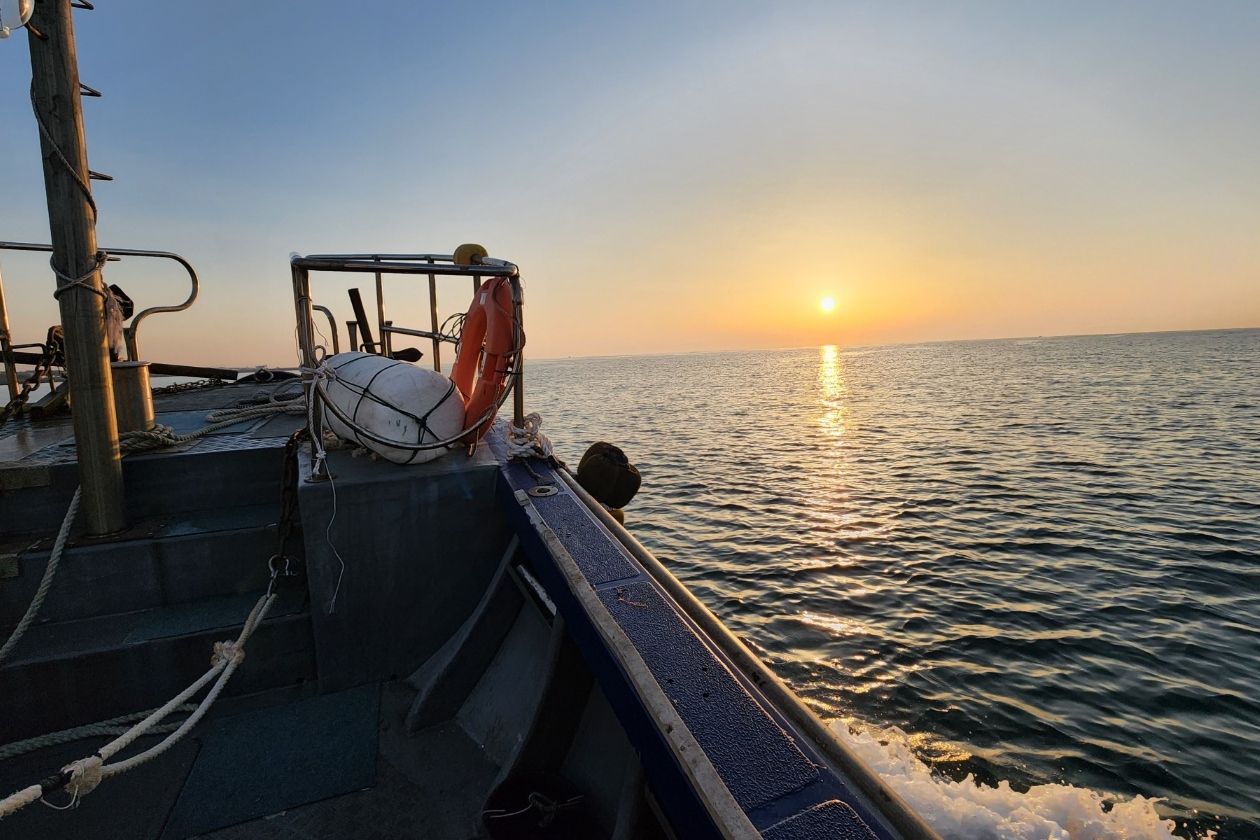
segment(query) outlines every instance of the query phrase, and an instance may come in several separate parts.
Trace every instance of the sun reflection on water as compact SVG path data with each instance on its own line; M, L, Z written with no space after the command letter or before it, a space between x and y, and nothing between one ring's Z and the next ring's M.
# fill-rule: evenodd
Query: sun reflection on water
M847 391L845 386L843 365L838 347L834 345L827 345L819 348L819 359L817 377L817 384L822 413L818 419L819 425L832 436L839 438L845 434L846 411L844 401Z
M862 622L852 619L829 615L825 615L809 611L804 611L799 614L798 619L803 624L825 630L837 636L849 636L863 634L868 634L872 632Z

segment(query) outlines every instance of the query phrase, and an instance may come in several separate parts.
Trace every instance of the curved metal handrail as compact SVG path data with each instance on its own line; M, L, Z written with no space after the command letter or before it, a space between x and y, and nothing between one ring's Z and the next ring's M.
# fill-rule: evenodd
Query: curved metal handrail
M312 304L310 309L322 312L326 317L330 326L334 355L340 353L340 346L336 322L332 311L326 306L316 304Z
M152 314L183 311L189 308L198 297L200 282L195 270L185 258L172 252L154 251L133 251L104 249L109 253L121 256L133 256L156 257L171 259L183 265L190 277L191 289L188 298L181 304L174 306L156 306L143 310L134 316L130 325L125 332L128 354L131 361L139 361L137 331L142 320Z
M143 320L153 314L168 312L178 312L188 309L198 298L200 283L196 271L184 257L173 252L114 248L105 247L100 249L114 257L134 256L171 259L182 265L188 273L191 281L191 290L187 299L179 305L150 307L141 311L132 318L131 323L124 331L129 361L139 361L137 334L138 327ZM30 251L51 253L53 249L51 245L0 241L0 250L9 250Z

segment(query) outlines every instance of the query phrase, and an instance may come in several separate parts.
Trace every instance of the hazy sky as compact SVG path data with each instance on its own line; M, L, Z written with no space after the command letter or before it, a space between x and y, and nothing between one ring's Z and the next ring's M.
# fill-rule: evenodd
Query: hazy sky
M141 346L150 360L291 364L293 327L287 263L289 252L448 251L469 240L521 265L527 285L526 323L533 357L1226 327L1260 326L1260 2L734 3L224 3L127 0L75 13L82 79L106 95L84 101L91 167L117 179L97 186L102 245L179 251L200 268L205 292L192 312L147 321ZM0 239L48 241L25 33L0 43ZM44 258L0 253L17 337L34 341L56 317ZM142 305L179 300L179 273L145 271L130 261L108 271ZM420 297L402 278L390 283L396 322L424 327ZM324 275L316 292L348 318L343 278ZM454 282L441 299L447 312L467 307L468 289ZM817 304L828 294L838 302L828 315Z

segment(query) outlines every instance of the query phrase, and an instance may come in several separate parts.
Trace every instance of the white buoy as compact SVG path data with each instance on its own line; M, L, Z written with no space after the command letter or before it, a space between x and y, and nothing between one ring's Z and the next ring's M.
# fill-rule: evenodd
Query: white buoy
M11 30L18 29L27 24L33 12L33 0L0 0L0 38L8 38Z
M348 352L329 357L324 363L330 372L325 385L328 397L345 416L378 437L411 445L434 442L455 437L463 430L465 401L450 379L440 373L405 362L361 352ZM326 426L341 438L357 442L393 462L401 464L419 464L438 458L448 450L444 448L417 451L387 446L363 437L340 420L325 406L324 419Z

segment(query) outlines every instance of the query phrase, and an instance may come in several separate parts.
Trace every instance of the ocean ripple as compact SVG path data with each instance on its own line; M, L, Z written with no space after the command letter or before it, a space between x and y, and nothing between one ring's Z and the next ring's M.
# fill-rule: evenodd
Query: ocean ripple
M1232 331L631 357L530 362L528 394L561 456L573 464L595 439L619 444L643 474L643 489L627 512L630 529L823 715L849 721L837 729L949 838L1160 838L1216 834L1220 840L1260 837L1260 451L1260 330Z

